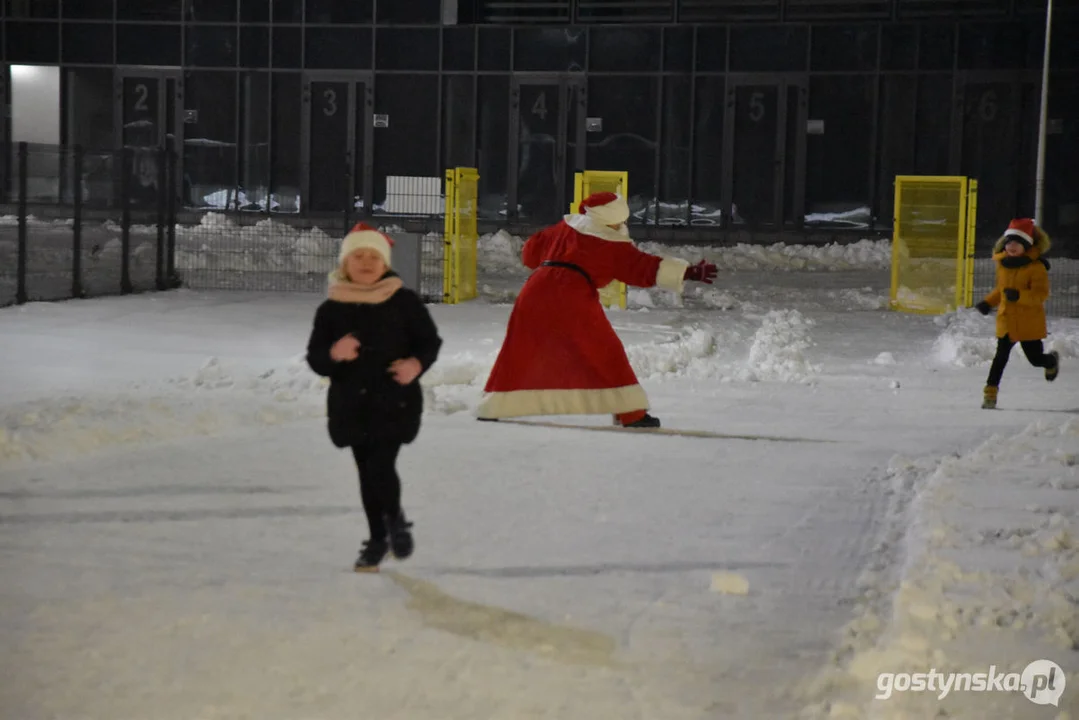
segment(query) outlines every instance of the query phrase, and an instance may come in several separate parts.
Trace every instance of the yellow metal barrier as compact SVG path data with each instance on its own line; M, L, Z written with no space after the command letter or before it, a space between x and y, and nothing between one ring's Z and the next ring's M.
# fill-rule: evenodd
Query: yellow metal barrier
M628 199L628 173L623 171L586 171L575 174L574 185L575 192L574 201L570 209L570 214L576 214L581 201L590 195L597 192L614 192ZM617 306L625 310L627 302L627 289L625 284L616 280L600 290L600 302L607 307Z
M975 228L977 205L977 180L960 176L897 176L895 182L895 214L893 231L890 306L899 311L926 314L940 314L972 305Z
M477 262L478 248L477 211L479 174L477 169L459 167L446 170L443 270L443 299L445 303L455 304L478 297Z

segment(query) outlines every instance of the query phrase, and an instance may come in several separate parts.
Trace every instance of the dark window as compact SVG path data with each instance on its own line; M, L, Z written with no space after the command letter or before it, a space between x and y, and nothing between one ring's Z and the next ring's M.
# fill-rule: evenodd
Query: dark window
M916 129L915 125L917 85L916 77L912 75L883 76L878 113L880 138L877 146L879 154L876 213L878 226L890 227L893 219L894 205L894 176L914 174L916 170L915 161Z
M1052 36L1050 46L1050 67L1056 69L1079 69L1079 22L1072 21L1054 20ZM1036 67L1040 68L1043 62L1039 56ZM1044 25L1042 25L1041 37L1044 37ZM1044 54L1044 45L1040 44L1042 52Z
M11 18L58 18L60 14L60 5L59 0L2 0L6 17Z
M89 150L106 150L113 147L113 117L114 107L113 70L109 68L73 68L68 71L69 102L67 108L69 145L80 145ZM87 158L85 170L90 195L95 196L99 190L103 198L112 194L107 182L101 183L104 167L104 159L96 156L93 160Z
M695 114L692 151L693 175L691 222L695 225L717 225L721 222L722 176L722 156L726 99L725 79L721 77L701 77L696 80Z
M846 214L868 208L871 199L868 192L870 178L872 117L875 109L872 76L821 75L811 77L809 91L809 119L823 121L823 134L808 134L806 141L806 223L834 224L836 214ZM863 222L867 213L859 213Z
M821 18L887 18L891 12L892 0L786 0L786 19L791 20Z
M1046 137L1046 178L1044 204L1046 227L1071 229L1071 244L1058 243L1058 248L1062 253L1067 249L1074 258L1079 246L1075 233L1079 230L1079 110L1079 73L1061 73L1051 78L1048 96L1050 118L1055 120L1053 131Z
M475 63L476 38L474 27L448 27L443 29L443 45L442 54L443 70L472 70Z
M306 0L306 11L305 22L309 24L363 24L372 22L374 0Z
M113 53L114 41L112 24L92 23L68 23L63 23L63 39L62 46L64 63L80 63L113 64Z
M1023 67L1027 56L1026 46L1028 37L1022 24L1014 23L972 24L961 24L959 28L959 40L958 69L1015 69Z
M949 24L923 25L920 30L919 49L919 70L951 70L954 65L955 37L955 25Z
M114 15L114 5L113 0L63 0L61 11L64 18L91 19L112 19Z
M237 198L241 208L267 210L270 173L270 130L271 102L270 97L271 75L265 72L246 73L241 78L241 105L240 170L239 174L241 195Z
M186 20L194 22L235 22L237 15L237 0L184 0L186 7Z
M60 40L59 23L25 23L8 21L4 24L5 36L6 58L9 62L16 63L22 62L29 63L59 64Z
M693 28L685 26L663 28L664 53L663 70L670 72L687 72L692 70L693 56Z
M519 28L515 31L514 42L514 69L518 71L583 71L585 64L587 33L581 28Z
M292 27L273 27L272 32L272 65L276 68L301 68L303 46L300 28Z
M598 23L669 22L673 19L676 0L577 0L577 17L580 22Z
M876 69L877 63L878 42L876 25L843 26L814 25L811 32L812 44L811 70L822 71L871 71Z
M117 64L178 66L182 64L182 38L180 25L137 25L117 24Z
M234 72L185 72L184 93L184 109L196 113L187 117L184 126L184 142L183 163L186 193L185 204L191 207L206 207L223 208L236 187L236 161L237 77Z
M480 216L487 219L504 219L507 211L507 187L509 144L509 76L478 76L477 129L477 166L481 179L479 185L480 200L479 205Z
M219 26L197 25L186 25L185 30L185 65L197 67L235 67L237 60L237 29L236 25Z
M303 19L303 0L271 0L272 4L272 21L275 23L300 23Z
M441 24L441 0L378 0L377 13L377 23L412 24Z
M691 82L688 77L670 76L663 78L662 129L660 148L660 175L657 180L658 190L658 202L657 225L685 225L689 217L691 141ZM713 78L701 78L709 81Z
M240 64L244 67L261 68L269 66L270 31L268 27L247 25L240 25Z
M173 21L177 22L181 20L181 0L116 0L117 18L121 20L152 20Z
M980 17L987 17L991 15L1002 16L1008 12L1012 0L897 0L897 12L901 18L962 15Z
M388 115L389 127L374 128L375 138L373 192L375 204L382 205L385 199L387 176L441 177L443 173L437 148L440 122L437 110L439 84L437 75L413 75L396 74L375 76L375 114Z
M730 28L730 68L732 72L804 71L806 67L808 46L808 31L806 26L769 26L737 25Z
M376 51L375 68L380 69L413 70L437 70L439 62L439 30L435 28L377 28L376 33Z
M240 21L245 23L258 22L270 22L270 6L268 0L240 0Z
M919 25L884 24L882 28L881 46L881 70L914 70L917 66Z
M698 71L715 71L722 72L726 70L727 62L727 28L723 26L700 26L697 31L697 39L696 52L697 56L696 67Z
M709 23L735 21L762 20L779 20L781 0L679 0L679 20L686 23L693 22Z
M510 30L505 28L491 28L479 27L479 71L504 71L509 70L511 66L510 58L511 42Z
M352 28L309 27L306 31L306 54L305 67L315 69L371 69L371 28Z
M918 76L917 106L915 141L915 174L930 175L945 175L950 173L949 160L951 113L953 97L953 79L951 75L934 74Z
M660 69L660 30L656 28L638 28L622 26L603 26L592 28L589 32L590 38L589 57L590 71L647 71Z
M303 107L301 81L299 73L274 73L272 83L271 167L272 173L273 210L292 213L299 211L300 181L301 117Z
M588 84L588 115L602 119L602 131L587 133L586 163L589 170L615 170L628 172L629 200L632 213L631 222L647 221L654 211L654 202L656 195L655 174L658 91L658 79L654 77L610 76L590 76Z
M474 77L470 75L446 75L443 80L443 122L442 167L461 167L475 167L473 114L475 106L474 87Z

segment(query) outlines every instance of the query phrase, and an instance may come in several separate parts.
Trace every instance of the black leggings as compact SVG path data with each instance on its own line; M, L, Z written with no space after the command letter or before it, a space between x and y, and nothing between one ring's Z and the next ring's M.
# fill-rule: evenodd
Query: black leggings
M998 340L996 351L991 366L986 384L993 387L999 387L1004 370L1008 362L1011 351L1016 343L1006 335ZM1045 354L1042 340L1032 340L1019 343L1027 359L1035 367L1047 368L1052 367L1053 363L1051 356Z
M379 540L387 537L386 517L395 518L401 513L400 501L401 487L395 464L401 445L393 443L384 443L375 445L355 446L351 448L358 469L360 492L365 513L367 517L371 540Z

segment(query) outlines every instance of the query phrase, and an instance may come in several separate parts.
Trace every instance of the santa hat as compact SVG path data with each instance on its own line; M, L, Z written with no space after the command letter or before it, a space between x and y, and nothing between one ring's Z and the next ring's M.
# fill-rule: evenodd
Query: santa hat
M394 243L392 239L383 233L365 223L361 222L354 226L342 241L339 254L339 265L343 265L347 257L354 252L361 249L372 249L379 253L387 267L391 267L391 249Z
M602 225L619 225L626 222L630 214L628 205L623 197L613 192L597 192L584 199L579 205L578 209L579 213L586 215Z
M1029 248L1033 246L1035 234L1036 233L1034 220L1029 218L1013 219L1004 234L1005 238L1012 240L1017 240Z

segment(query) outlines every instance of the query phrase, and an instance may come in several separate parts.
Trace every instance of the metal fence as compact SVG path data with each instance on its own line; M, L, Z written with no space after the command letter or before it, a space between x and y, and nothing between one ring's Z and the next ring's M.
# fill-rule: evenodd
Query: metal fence
M234 209L197 213L180 210L177 200L182 179L177 178L175 156L166 150L132 148L103 152L21 143L14 147L12 186L3 189L4 208L0 210L0 305L157 291L175 288L312 292L324 292L328 273L334 268L342 236L362 214L346 200L344 211L318 218L296 219ZM430 214L434 199L426 179L397 178L390 188L393 202L407 210L424 210L399 217L379 217L382 227L400 242L411 238L416 244L414 272L402 273L427 302L443 302L444 241L441 216Z

